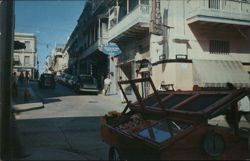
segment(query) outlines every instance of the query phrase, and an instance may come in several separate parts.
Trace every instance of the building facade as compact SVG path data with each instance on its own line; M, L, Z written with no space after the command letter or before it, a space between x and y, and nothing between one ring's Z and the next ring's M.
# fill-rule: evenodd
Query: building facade
M34 34L26 33L15 33L15 41L20 41L18 42L24 43L26 48L24 49L15 50L14 53L14 61L13 72L16 72L18 76L22 71L25 74L26 71L28 71L31 79L34 79L35 75L35 72L37 72L37 54L36 41L36 37Z
M201 87L222 87L226 86L226 82L230 82L239 87L249 87L250 79L249 74L250 50L249 46L250 28L250 5L249 1L214 0L194 1L196 0L184 1L168 1L160 1L160 8L162 20L162 25L166 26L163 31L163 35L157 36L163 43L161 52L157 52L158 44L151 47L151 63L153 64L152 73L160 73L166 77L160 79L154 76L154 81L160 83L162 80L168 83L174 84L176 89L191 90L195 84ZM165 60L160 60L161 55L164 55Z
M43 73L53 73L54 61L53 62L54 59L52 55L50 53L46 58L45 63L43 69Z
M59 75L63 72L65 72L68 68L68 60L69 60L67 51L64 44L57 44L56 46L46 58L46 60L44 66L44 72L46 73L50 73L59 74Z
M175 89L186 90L192 90L195 85L202 87L225 87L228 81L239 87L249 87L250 81L249 73L250 57L249 39L250 27L250 6L249 1L209 0L200 1L194 0L172 1L174 0L152 0L148 1L144 0L132 1L123 0L118 5L119 11L117 16L118 20L113 22L109 21L109 40L118 43L122 50L122 54L118 57L117 74L129 79L141 78L151 76L157 88L163 80L167 84L173 84ZM148 83L143 83L141 89L142 95L146 96L150 89ZM109 20L113 18L113 13L110 13Z
M84 9L78 20L78 23L71 35L66 45L67 50L69 55L69 72L74 75L78 75L83 74L91 75L97 79L99 88L103 88L103 82L105 78L108 74L110 70L109 69L109 60L110 58L99 50L102 45L108 42L108 11L109 7L108 6L115 2L106 0L101 1L95 0L87 0Z
M100 1L96 4L93 0L86 4L85 8L71 37L70 42L69 53L71 65L74 68L75 74L86 73L94 75L98 73L103 74L111 73L113 83L120 79L129 79L142 78L151 76L157 88L163 81L167 84L172 84L176 90L192 90L194 86L205 87L225 87L228 81L239 87L249 87L250 81L249 73L250 69L250 2L247 0L184 0L180 1L168 0L115 0L111 1ZM102 54L98 47L107 42L114 42L119 46L122 52L119 56L113 57L108 57ZM142 96L146 96L150 91L149 83L144 83L139 86ZM115 91L118 90L115 82L112 87ZM125 92L130 92L131 87L127 86ZM103 66L97 66L100 61ZM105 68L105 72L101 70Z

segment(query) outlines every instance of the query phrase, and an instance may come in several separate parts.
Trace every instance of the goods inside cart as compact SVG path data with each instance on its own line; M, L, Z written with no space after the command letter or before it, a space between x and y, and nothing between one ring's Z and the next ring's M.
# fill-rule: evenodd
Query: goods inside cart
M242 98L248 94L245 89L234 90L212 91L157 91L151 78L137 79L118 82L127 104L123 112L112 111L101 118L101 136L104 142L110 145L109 156L109 160L118 160L143 159L147 160L172 159L248 159L248 129L240 129L238 119L239 112L235 105ZM226 127L210 124L209 120L222 115L223 116L233 111L235 116L231 116L231 126ZM151 94L143 98L138 85L144 82L148 82L151 86ZM131 86L136 97L137 101L131 103L122 86L128 84Z

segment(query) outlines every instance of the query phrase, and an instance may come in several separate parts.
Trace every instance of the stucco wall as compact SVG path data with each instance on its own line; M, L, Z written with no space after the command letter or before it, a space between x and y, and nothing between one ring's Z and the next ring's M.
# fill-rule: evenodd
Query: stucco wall
M190 9L186 1L161 0L161 11L162 19L164 19L164 11L168 10L168 16L165 20L167 26L171 27L168 34L169 52L169 59L174 59L176 54L188 54L189 59L199 59L222 60L238 60L244 62L250 62L250 29L240 28L240 26L227 25L213 24L210 22L208 23L188 25L187 16ZM209 40L225 40L230 42L230 55L214 54L209 54ZM155 50L153 55L151 55L153 62L157 60L160 54L160 52L157 56ZM157 48L152 42L159 41L159 38L152 37L151 43L152 48ZM179 41L183 39L185 41ZM223 23L223 20L220 21Z
M176 90L180 89L183 90L191 90L193 86L193 74L192 63L169 63L165 64L159 64L155 66L153 66L152 71L152 75L153 73L152 79L157 89L159 87L162 81L163 81L167 84L174 84L175 91Z

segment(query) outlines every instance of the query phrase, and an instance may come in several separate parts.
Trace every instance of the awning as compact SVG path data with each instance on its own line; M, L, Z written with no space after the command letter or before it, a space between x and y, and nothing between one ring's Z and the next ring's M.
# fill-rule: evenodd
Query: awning
M25 49L26 48L25 43L23 43L19 41L14 41L14 49L16 50Z
M194 84L199 86L202 87L226 87L226 83L229 82L236 86L237 87L250 87L250 76L247 72L243 70L243 66L241 62L239 61L235 61L215 60L193 60L193 64L194 72L193 71L194 77Z

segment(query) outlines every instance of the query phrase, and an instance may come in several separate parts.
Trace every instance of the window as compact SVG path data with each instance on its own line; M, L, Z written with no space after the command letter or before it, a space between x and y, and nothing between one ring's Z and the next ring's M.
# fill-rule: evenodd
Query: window
M14 61L19 61L19 56L18 55L14 55Z
M220 9L220 0L209 0L209 8L214 9Z
M24 59L24 66L29 66L30 64L30 57L29 56L25 56Z
M229 54L230 50L230 46L229 41L214 40L210 40L209 45L210 50L210 54Z
M141 0L141 4L148 5L149 5L149 0Z
M26 41L24 42L26 47L25 50L29 51L31 49L30 45L30 41Z

